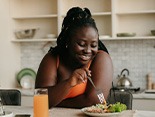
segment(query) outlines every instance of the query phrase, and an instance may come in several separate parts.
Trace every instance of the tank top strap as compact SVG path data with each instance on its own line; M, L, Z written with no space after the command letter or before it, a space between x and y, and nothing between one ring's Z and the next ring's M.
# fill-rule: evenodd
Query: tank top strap
M89 69L92 62L92 60L90 60L87 65L86 67ZM98 53L103 52L103 50L98 50Z
M89 69L91 64L92 60L90 60L87 65L86 67Z

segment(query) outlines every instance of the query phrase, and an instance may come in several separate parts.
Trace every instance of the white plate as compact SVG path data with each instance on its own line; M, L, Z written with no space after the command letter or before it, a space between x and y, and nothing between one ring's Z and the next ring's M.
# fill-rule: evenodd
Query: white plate
M27 89L35 88L34 87L35 82L33 78L33 77L29 75L26 75L22 77L20 81L20 86L21 84L22 88Z
M81 109L83 113L89 116L98 117L112 117L117 116L121 113L120 112L114 113L95 113L87 112L86 109L90 107L86 107Z
M13 117L13 112L7 111L5 111L5 115L0 115L0 117Z

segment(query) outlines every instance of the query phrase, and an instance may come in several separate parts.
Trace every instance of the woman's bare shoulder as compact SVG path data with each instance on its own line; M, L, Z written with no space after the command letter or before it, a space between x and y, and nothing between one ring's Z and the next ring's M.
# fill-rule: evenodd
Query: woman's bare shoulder
M50 86L54 84L55 84L56 80L57 73L57 69L56 64L57 66L56 60L56 56L51 55L53 54L47 53L42 60L39 67L37 74L37 79L36 84L38 87L41 86Z
M107 61L111 61L111 57L110 56L107 52L103 51L100 50L97 54L95 58L97 60L101 62L105 60Z
M95 68L104 69L106 66L106 69L108 69L108 67L111 72L113 68L113 65L112 60L110 56L107 52L101 51L99 51L96 56L92 62L92 70L93 68L97 69Z
M58 58L54 55L50 53L47 53L43 58L41 61L40 65L41 67L45 66L45 67L53 65L56 65L57 59Z

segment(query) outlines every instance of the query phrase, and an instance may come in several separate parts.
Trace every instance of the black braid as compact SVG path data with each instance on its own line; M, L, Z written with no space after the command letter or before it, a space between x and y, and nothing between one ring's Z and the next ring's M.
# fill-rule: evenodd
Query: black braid
M98 31L98 30L96 26L96 24L93 18L92 17L90 10L87 8L81 9L83 8L78 7L74 7L72 8L68 11L66 16L63 21L61 31L57 39L57 46L53 48L51 47L50 51L52 51L56 54L60 54L60 55L66 51L66 45L68 44L69 38L70 37L72 36L77 28L85 26L90 26L96 29L97 33ZM102 50L108 53L108 51L103 43L99 40L98 43L99 50Z

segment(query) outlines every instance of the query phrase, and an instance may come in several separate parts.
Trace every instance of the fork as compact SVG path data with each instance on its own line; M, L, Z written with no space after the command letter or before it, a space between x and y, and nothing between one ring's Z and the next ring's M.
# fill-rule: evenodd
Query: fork
M103 94L102 90L98 89L97 88L93 82L91 78L92 77L87 76L89 80L95 89L96 91L97 96L101 104L104 102L105 105L106 103L106 101Z

